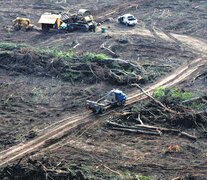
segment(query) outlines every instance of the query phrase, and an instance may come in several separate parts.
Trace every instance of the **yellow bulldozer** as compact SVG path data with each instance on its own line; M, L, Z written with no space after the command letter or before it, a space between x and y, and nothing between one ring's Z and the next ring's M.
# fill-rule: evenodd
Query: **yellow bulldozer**
M51 29L56 29L65 30L69 32L77 30L82 30L86 32L89 31L95 31L96 27L96 23L95 23L92 15L90 11L85 9L80 9L76 15L72 15L65 13L60 14L44 13L40 18L38 23L39 23L43 32L46 32L50 30Z
M27 18L23 18L17 17L16 19L12 21L12 23L14 30L19 31L19 30L23 30L28 31L33 29L34 25L32 23L31 25L31 20Z

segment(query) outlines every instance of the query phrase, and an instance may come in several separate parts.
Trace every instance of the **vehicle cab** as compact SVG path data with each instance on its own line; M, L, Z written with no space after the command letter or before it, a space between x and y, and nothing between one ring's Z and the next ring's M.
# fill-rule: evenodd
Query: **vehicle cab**
M118 22L121 23L122 23L128 26L128 25L133 26L137 24L137 20L133 15L129 14L125 14L122 16L118 17Z

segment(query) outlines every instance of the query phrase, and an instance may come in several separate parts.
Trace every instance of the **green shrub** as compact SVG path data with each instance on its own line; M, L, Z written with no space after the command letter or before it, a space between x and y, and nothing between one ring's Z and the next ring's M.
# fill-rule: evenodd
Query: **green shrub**
M158 98L165 95L165 91L164 93L165 88L161 87L157 87L156 89L155 87L154 95L153 93L154 98Z
M156 88L153 94L153 98L154 97L162 102L166 104L178 104L182 103L182 101L193 98L193 97L197 97L196 96L195 94L191 92L187 92L177 88L176 87L174 88L168 89L170 88L157 87L159 88Z

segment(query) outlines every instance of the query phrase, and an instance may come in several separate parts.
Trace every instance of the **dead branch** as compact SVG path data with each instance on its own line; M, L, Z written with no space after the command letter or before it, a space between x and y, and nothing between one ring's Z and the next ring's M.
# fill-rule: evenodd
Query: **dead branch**
M128 64L134 67L139 68L140 68L140 67L132 63L125 60L120 59L106 58L107 59L103 59L103 61L116 61L122 63Z
M88 66L92 73L97 79L101 80L94 72L92 69L91 65L88 65Z
M81 44L78 44L80 43L76 44L73 48L74 49Z
M161 135L159 131L155 131L154 129L154 131L150 131L138 130L134 129L122 128L112 128L112 130L116 130L121 131L133 133L138 133L152 135L156 135L160 136Z
M56 174L68 174L69 172L68 171L60 170L49 169L45 166L39 161L38 162L41 166L43 170L43 171L48 172L52 172Z
M165 109L163 110L165 110L172 113L178 114L178 113L172 110L167 107L162 103L153 97L149 94L142 88L141 87L140 85L136 84L132 84L132 86L135 86L141 90L146 96L150 97L153 101L157 103Z
M170 68L173 69L173 67L169 65L163 65L149 64L141 64L141 66L145 66L158 67Z
M206 100L201 97L196 97L186 100L181 102L184 103L186 103L194 101L202 100L203 102L207 102Z
M144 125L140 117L140 114L138 114L138 121L142 124L140 125Z
M189 134L185 132L180 132L180 137L186 137L190 139L195 140L197 139L197 137Z
M113 115L120 116L126 116L134 113L130 112L124 112L122 113L112 113Z
M100 165L95 168L103 167L111 171L112 172L117 174L121 176L121 175L122 174L117 171L113 170L107 166L103 164Z
M118 55L110 49L105 47L105 43L104 43L99 47L102 49L104 49L108 51L112 54L113 57L118 57Z

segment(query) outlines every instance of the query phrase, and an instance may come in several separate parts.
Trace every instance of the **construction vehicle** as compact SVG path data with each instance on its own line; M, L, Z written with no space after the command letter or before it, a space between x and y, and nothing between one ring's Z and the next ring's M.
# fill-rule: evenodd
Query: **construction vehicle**
M91 110L95 113L100 113L102 114L106 112L106 110L112 106L121 106L125 105L127 98L127 97L122 91L115 89L113 90L111 90L108 94L97 101L96 102L87 100L86 102L86 106L87 110Z
M63 28L61 29L67 29L68 32L71 32L77 30L81 30L86 32L90 31L94 31L95 33L96 26L97 26L90 11L85 9L80 9L77 14L78 15L73 15L71 16L65 13L61 15L61 20L64 24ZM67 24L67 27L65 27L65 24Z
M31 20L27 18L23 18L17 17L16 19L12 21L12 24L14 28L14 30L19 31L19 30L23 30L28 31L33 29L34 25L32 23L31 25Z
M61 24L61 15L59 14L46 13L42 14L38 22L40 25L43 32L47 32L51 29L59 29L59 28Z
M126 25L127 26L133 26L137 24L137 19L135 19L135 17L133 15L129 14L125 14L122 16L118 17L118 19L117 19L119 23L122 23Z

